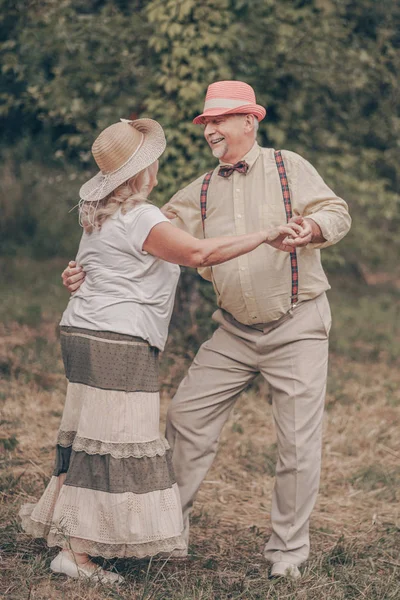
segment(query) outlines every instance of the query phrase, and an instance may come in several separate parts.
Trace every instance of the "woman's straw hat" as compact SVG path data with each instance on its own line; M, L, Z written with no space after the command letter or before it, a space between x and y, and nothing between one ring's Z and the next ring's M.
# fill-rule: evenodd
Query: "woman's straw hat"
M193 120L193 124L204 124L204 117L209 117L233 114L252 114L260 121L266 116L266 109L256 103L255 93L252 87L246 83L239 81L218 81L208 86L203 112Z
M123 119L118 123L113 124L102 131L95 141L92 147L92 154L99 168L100 172L84 184L80 190L80 198L86 202L95 202L104 198L120 185L156 161L164 151L166 146L165 136L161 125L155 120L144 118L132 121Z

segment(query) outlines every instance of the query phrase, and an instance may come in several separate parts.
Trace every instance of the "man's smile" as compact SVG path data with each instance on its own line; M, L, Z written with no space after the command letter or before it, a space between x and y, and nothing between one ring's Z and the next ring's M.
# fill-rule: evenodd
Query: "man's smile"
M209 143L214 145L219 143L225 139L224 137L220 137L209 141Z

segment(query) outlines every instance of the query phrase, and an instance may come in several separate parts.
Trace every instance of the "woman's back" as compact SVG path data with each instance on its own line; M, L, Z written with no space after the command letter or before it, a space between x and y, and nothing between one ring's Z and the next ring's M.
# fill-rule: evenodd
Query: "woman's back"
M166 340L176 287L180 271L178 266L158 259L142 250L142 246L152 228L159 223L167 221L158 208L148 203L143 203L124 214L119 210L103 223L101 230L83 234L78 252L77 259L86 272L85 281L77 292L72 296L60 324L102 331L112 331L142 337L158 348L163 349Z

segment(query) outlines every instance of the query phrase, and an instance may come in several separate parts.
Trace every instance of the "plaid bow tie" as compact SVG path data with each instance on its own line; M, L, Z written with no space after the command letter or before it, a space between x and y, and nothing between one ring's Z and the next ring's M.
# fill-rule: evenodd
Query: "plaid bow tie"
M249 167L249 165L245 162L247 161L240 161L235 164L231 166L221 166L219 170L218 175L222 177L229 177L235 170L245 175L247 174Z

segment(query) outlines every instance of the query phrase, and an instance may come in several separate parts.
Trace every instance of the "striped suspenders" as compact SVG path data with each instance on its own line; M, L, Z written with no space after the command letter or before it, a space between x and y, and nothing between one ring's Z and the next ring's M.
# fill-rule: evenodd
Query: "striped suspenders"
M291 199L287 176L282 156L281 151L274 151L275 160L279 175L285 210L287 222L289 221L292 216ZM298 303L298 265L296 249L294 249L290 254L292 283L291 290L291 304L293 308ZM204 177L201 188L200 201L201 215L204 238L205 236L205 224L207 204L207 195L210 182L213 171L209 171Z
M202 221L203 233L205 239L205 226L204 222L206 218L206 213L207 197L208 189L213 171L208 171L203 180L201 188L200 199L201 217Z
M292 211L290 193L286 171L281 153L281 151L274 151L276 165L278 170L281 186L286 215L287 223L292 217ZM298 303L298 265L296 249L294 248L290 254L292 281L292 285L291 304L293 308Z

